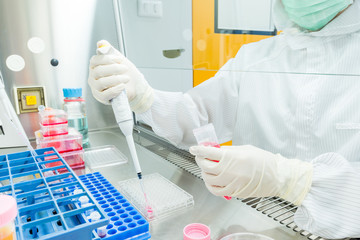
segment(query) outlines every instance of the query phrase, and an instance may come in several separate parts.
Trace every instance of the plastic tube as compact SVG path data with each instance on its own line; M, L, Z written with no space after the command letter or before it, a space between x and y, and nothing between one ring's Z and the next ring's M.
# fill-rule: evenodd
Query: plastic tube
M217 138L216 133L214 127L212 123L211 123L198 128L193 130L193 133L197 141L198 145L205 146L207 146L219 148L221 147ZM225 196L223 197L227 200L231 200L233 198L229 196ZM220 162L216 160L212 160L210 161L218 162Z
M99 212L95 211L91 213L89 218L91 222L94 222L100 220L101 216ZM101 227L97 228L97 233L99 237L104 238L106 235L106 226Z
M139 162L137 155L135 146L132 134L133 130L133 121L132 112L128 100L127 95L124 89L118 96L111 100L111 102L114 114L119 127L126 138L128 145L133 161L135 169L137 173L138 178L140 179L142 178L142 174ZM114 51L108 42L104 40L98 42L97 54L100 55L113 54Z

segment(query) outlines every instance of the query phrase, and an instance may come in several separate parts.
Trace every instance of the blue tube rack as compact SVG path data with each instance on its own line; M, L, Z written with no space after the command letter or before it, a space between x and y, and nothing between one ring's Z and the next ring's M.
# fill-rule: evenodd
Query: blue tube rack
M152 238L149 232L149 224L146 220L115 188L109 181L98 172L97 172L79 176L80 179L91 194L110 219L110 224L106 225L107 233L105 237L101 238L94 232L93 239L97 240L101 239L106 240L121 240L125 239L138 240L144 240Z
M108 224L110 220L101 209L91 195L87 192L85 187L66 162L65 162L54 148L44 148L35 150L37 155L34 157L30 151L9 154L0 156L0 194L6 194L14 197L17 202L18 212L15 222L16 235L18 240L37 239L50 239L54 240L75 239L91 239L93 230ZM98 211L101 216L100 220L95 222L90 222L85 215L86 210L91 210ZM88 196L90 203L87 207L81 208L77 199L82 196ZM83 189L82 193L73 194L71 188Z

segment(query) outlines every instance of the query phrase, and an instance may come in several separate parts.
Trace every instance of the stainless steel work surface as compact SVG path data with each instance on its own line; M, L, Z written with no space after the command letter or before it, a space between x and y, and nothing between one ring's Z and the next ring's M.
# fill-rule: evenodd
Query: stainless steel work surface
M182 232L185 225L192 223L202 223L208 225L211 230L211 239L216 240L228 234L238 232L249 232L260 233L273 238L281 240L292 239L307 239L299 234L271 219L240 201L235 199L228 201L223 198L212 195L206 188L202 180L179 168L162 158L141 146L136 144L137 151L143 174L145 175L157 172L189 193L194 197L195 206L180 212L161 220L150 222L150 232L153 239L157 240L182 239ZM106 167L98 169L114 186L118 188L118 181L136 177L136 175L126 141L118 129L112 129L110 130L92 132L89 136L91 147L95 147L105 145L114 145L124 154L128 157L129 162L118 166Z

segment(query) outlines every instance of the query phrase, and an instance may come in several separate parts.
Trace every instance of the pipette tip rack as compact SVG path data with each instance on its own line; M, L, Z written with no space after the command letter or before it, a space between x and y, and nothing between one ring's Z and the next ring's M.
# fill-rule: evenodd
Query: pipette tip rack
M5 194L13 196L17 200L18 213L15 220L15 224L17 239L23 240L30 239L51 239L55 240L72 239L90 239L93 235L94 230L109 223L109 219L99 206L94 198L88 192L85 187L71 169L54 148L45 148L35 150L37 155L34 157L30 151L9 154L0 156L0 194ZM90 222L84 213L89 210L94 211L98 211L101 217L98 221ZM89 204L83 208L78 204L78 200L81 196L85 196L89 198ZM73 194L72 189L82 189L81 193ZM59 163L54 167L48 167L50 163L55 163Z
M120 239L143 240L149 239L151 236L149 232L149 223L144 218L128 201L122 194L120 194L110 182L98 172L95 172L80 176L79 177L87 189L110 219L110 224L107 225L106 230L106 237L101 238L96 234L92 239L116 240Z

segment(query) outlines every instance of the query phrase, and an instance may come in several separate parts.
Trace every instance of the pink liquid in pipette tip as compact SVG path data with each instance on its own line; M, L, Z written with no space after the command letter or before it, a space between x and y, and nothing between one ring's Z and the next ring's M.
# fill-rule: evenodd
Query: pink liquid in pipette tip
M220 144L212 142L202 142L201 145L204 146L209 146L219 148L221 147ZM231 200L233 198L229 196L225 196L223 197L227 200ZM209 159L214 162L220 162L217 160L213 160Z
M145 208L147 212L147 215L148 219L152 219L153 217L153 211L147 200L146 194L143 196L145 196L146 204Z
M145 211L146 209L148 219L152 219L153 217L153 211L148 201L146 193L144 189L144 186L142 181L140 178L140 184L142 191L144 195L145 201Z

